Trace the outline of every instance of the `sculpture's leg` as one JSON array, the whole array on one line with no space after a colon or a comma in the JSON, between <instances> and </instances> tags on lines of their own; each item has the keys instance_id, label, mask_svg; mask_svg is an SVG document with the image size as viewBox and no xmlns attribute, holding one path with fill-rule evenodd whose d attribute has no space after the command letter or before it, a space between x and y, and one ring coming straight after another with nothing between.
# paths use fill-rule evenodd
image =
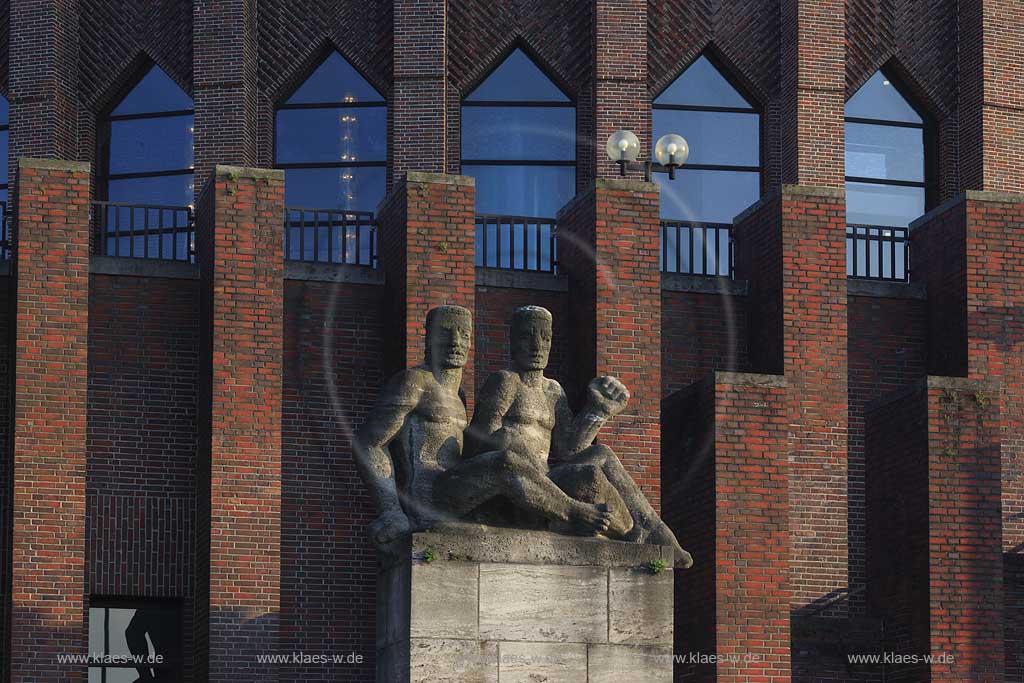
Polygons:
<instances>
[{"instance_id":1,"label":"sculpture's leg","mask_svg":"<svg viewBox=\"0 0 1024 683\"><path fill-rule=\"evenodd\" d=\"M635 526L627 539L643 543L672 546L675 550L677 566L685 568L692 565L692 557L682 548L671 529L662 521L613 451L605 445L595 444L577 454L572 460L571 464L591 464L600 468L611 485L618 491L630 512Z\"/></svg>"},{"instance_id":2,"label":"sculpture's leg","mask_svg":"<svg viewBox=\"0 0 1024 683\"><path fill-rule=\"evenodd\" d=\"M460 517L497 496L504 496L521 509L538 516L564 523L588 533L606 533L612 516L604 507L572 499L542 472L533 461L512 451L503 450L483 453L461 461L441 474L435 485L435 501L439 508L447 510Z\"/></svg>"},{"instance_id":3,"label":"sculpture's leg","mask_svg":"<svg viewBox=\"0 0 1024 683\"><path fill-rule=\"evenodd\" d=\"M552 468L548 475L567 495L574 499L589 503L605 505L612 516L611 523L606 535L611 538L624 539L635 525L629 509L619 493L609 481L601 468L592 464L564 464Z\"/></svg>"}]
</instances>

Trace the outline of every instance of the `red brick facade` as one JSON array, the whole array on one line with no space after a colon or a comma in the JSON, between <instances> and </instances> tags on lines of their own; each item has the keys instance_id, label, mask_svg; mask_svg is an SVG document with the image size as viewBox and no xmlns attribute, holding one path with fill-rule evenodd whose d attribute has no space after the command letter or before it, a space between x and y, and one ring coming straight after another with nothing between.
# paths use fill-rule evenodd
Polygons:
<instances>
[{"instance_id":1,"label":"red brick facade","mask_svg":"<svg viewBox=\"0 0 1024 683\"><path fill-rule=\"evenodd\" d=\"M509 314L517 305L540 304L555 314L550 376L562 381L574 402L593 374L617 374L634 393L630 408L602 433L693 551L698 565L679 579L676 652L727 653L757 647L770 651L757 663L678 668L680 680L1024 680L1024 332L1021 328L1024 195L1024 133L1020 3L1004 0L780 0L428 0L154 0L12 0L0 4L0 89L11 103L10 182L21 243L1 288L11 293L0 370L12 389L0 395L0 597L0 681L85 680L84 667L56 666L55 653L84 653L90 597L162 598L183 607L184 680L373 680L376 562L364 530L373 513L351 459L351 436L392 370L422 360L424 312L440 302L474 309L476 343L464 385L469 399L487 374L506 365ZM724 287L658 273L658 196L604 159L605 137L620 127L636 132L648 157L652 100L704 51L761 110L762 200L736 222L737 278ZM388 100L388 196L379 208L379 270L356 283L346 267L302 270L280 260L281 178L243 171L211 179L216 164L273 167L274 110L331 50L339 50ZM530 53L577 104L577 197L561 213L558 273L495 279L473 267L474 189L461 172L461 100L517 45ZM64 162L97 160L97 121L152 62L194 98L199 261L170 275L132 272L90 254L88 166ZM843 103L882 66L901 80L925 114L933 146L929 214L911 230L911 284L848 282L844 264ZM847 666L846 654L880 650L956 654L955 668ZM256 666L254 653L365 654L358 664ZM952 403L928 374L1000 383L980 401L963 390ZM679 467L693 457L681 434L713 447L693 480ZM775 374L763 387L723 380L722 372ZM15 192L16 160L27 156L65 160L27 163ZM61 453L59 474L41 453ZM870 403L901 396L869 414Z\"/></svg>"}]
</instances>

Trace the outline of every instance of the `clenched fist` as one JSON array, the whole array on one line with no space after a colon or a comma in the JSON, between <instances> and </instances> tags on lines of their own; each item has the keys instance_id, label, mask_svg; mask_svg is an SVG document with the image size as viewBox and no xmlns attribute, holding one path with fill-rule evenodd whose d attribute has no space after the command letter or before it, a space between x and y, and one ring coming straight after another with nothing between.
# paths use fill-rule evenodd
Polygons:
<instances>
[{"instance_id":1,"label":"clenched fist","mask_svg":"<svg viewBox=\"0 0 1024 683\"><path fill-rule=\"evenodd\" d=\"M630 397L629 391L622 382L612 376L604 376L592 379L587 388L587 403L589 410L607 419L619 414L626 406Z\"/></svg>"}]
</instances>

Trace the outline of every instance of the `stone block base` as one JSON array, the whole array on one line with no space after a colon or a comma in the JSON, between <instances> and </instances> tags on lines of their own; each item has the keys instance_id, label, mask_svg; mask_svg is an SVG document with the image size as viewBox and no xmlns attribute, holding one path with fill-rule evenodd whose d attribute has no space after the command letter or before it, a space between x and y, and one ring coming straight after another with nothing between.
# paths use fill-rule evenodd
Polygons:
<instances>
[{"instance_id":1,"label":"stone block base","mask_svg":"<svg viewBox=\"0 0 1024 683\"><path fill-rule=\"evenodd\" d=\"M377 683L469 683L553 681L573 683L669 682L672 678L673 606L672 549L591 538L568 537L542 532L513 530L458 524L403 538L383 562L378 594Z\"/></svg>"}]
</instances>

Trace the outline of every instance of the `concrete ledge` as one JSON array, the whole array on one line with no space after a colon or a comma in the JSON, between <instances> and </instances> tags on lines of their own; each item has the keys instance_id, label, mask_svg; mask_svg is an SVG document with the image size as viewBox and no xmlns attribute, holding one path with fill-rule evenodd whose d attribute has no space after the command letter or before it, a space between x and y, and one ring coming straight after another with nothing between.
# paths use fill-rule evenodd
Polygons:
<instances>
[{"instance_id":1,"label":"concrete ledge","mask_svg":"<svg viewBox=\"0 0 1024 683\"><path fill-rule=\"evenodd\" d=\"M415 558L422 558L426 550L431 549L438 561L445 561L604 567L636 567L657 560L665 561L667 567L672 567L674 558L671 547L638 544L601 538L569 536L549 532L499 528L470 523L451 523L398 540L405 547L396 547L396 560L401 561L408 559L408 552Z\"/></svg>"},{"instance_id":2,"label":"concrete ledge","mask_svg":"<svg viewBox=\"0 0 1024 683\"><path fill-rule=\"evenodd\" d=\"M18 160L18 169L32 169L55 170L74 171L89 172L91 165L89 162L34 158L23 157Z\"/></svg>"},{"instance_id":3,"label":"concrete ledge","mask_svg":"<svg viewBox=\"0 0 1024 683\"><path fill-rule=\"evenodd\" d=\"M1001 383L996 380L991 380L929 375L903 388L869 402L864 407L864 414L878 410L911 394L932 388L972 394L980 392L987 392L995 396L1001 391Z\"/></svg>"},{"instance_id":4,"label":"concrete ledge","mask_svg":"<svg viewBox=\"0 0 1024 683\"><path fill-rule=\"evenodd\" d=\"M199 265L190 262L140 258L102 256L94 255L90 258L89 274L101 274L119 276L150 277L199 280Z\"/></svg>"},{"instance_id":5,"label":"concrete ledge","mask_svg":"<svg viewBox=\"0 0 1024 683\"><path fill-rule=\"evenodd\" d=\"M847 279L847 290L848 296L909 299L924 300L928 297L925 282L893 282Z\"/></svg>"},{"instance_id":6,"label":"concrete ledge","mask_svg":"<svg viewBox=\"0 0 1024 683\"><path fill-rule=\"evenodd\" d=\"M442 174L418 171L407 171L404 175L406 182L413 182L450 185L457 186L475 186L475 178L471 176L448 174Z\"/></svg>"},{"instance_id":7,"label":"concrete ledge","mask_svg":"<svg viewBox=\"0 0 1024 683\"><path fill-rule=\"evenodd\" d=\"M476 286L504 288L526 289L564 292L568 292L568 279L564 274L530 271L525 271L477 267L475 273Z\"/></svg>"},{"instance_id":8,"label":"concrete ledge","mask_svg":"<svg viewBox=\"0 0 1024 683\"><path fill-rule=\"evenodd\" d=\"M228 165L216 165L214 169L214 176L218 177L228 174L232 174L240 178L259 179L269 179L284 181L284 171L280 169L272 169L234 166Z\"/></svg>"},{"instance_id":9,"label":"concrete ledge","mask_svg":"<svg viewBox=\"0 0 1024 683\"><path fill-rule=\"evenodd\" d=\"M930 222L936 217L966 201L972 201L998 203L1024 204L1024 194L970 190L959 193L926 213L919 218L911 222L909 227L911 232L920 227Z\"/></svg>"},{"instance_id":10,"label":"concrete ledge","mask_svg":"<svg viewBox=\"0 0 1024 683\"><path fill-rule=\"evenodd\" d=\"M675 273L662 273L661 280L663 290L670 291L712 294L734 296L749 296L749 283L745 280L734 280L728 277L691 275Z\"/></svg>"},{"instance_id":11,"label":"concrete ledge","mask_svg":"<svg viewBox=\"0 0 1024 683\"><path fill-rule=\"evenodd\" d=\"M661 191L658 183L625 178L598 178L594 184L594 189L599 189L642 192L648 193Z\"/></svg>"},{"instance_id":12,"label":"concrete ledge","mask_svg":"<svg viewBox=\"0 0 1024 683\"><path fill-rule=\"evenodd\" d=\"M782 388L787 386L787 380L785 376L779 375L733 372L721 371L714 371L709 377L717 384L725 384L739 386L776 387Z\"/></svg>"},{"instance_id":13,"label":"concrete ledge","mask_svg":"<svg viewBox=\"0 0 1024 683\"><path fill-rule=\"evenodd\" d=\"M286 260L284 270L284 280L291 280L382 285L386 282L383 270L361 265L308 262Z\"/></svg>"},{"instance_id":14,"label":"concrete ledge","mask_svg":"<svg viewBox=\"0 0 1024 683\"><path fill-rule=\"evenodd\" d=\"M781 189L766 195L746 209L735 216L732 222L734 226L766 205L787 196L807 196L822 197L845 200L845 189L828 187L796 185L783 185Z\"/></svg>"}]
</instances>

